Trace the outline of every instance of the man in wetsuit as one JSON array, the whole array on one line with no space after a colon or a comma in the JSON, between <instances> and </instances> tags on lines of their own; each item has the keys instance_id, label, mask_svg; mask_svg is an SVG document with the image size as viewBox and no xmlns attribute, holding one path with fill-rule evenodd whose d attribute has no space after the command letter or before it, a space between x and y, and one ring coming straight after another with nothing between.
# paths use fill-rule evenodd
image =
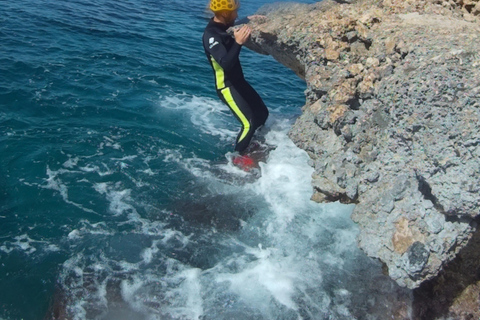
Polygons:
<instances>
[{"instance_id":1,"label":"man in wetsuit","mask_svg":"<svg viewBox=\"0 0 480 320\"><path fill-rule=\"evenodd\" d=\"M269 114L266 106L259 95L249 84L245 79L239 58L240 51L243 45L249 38L252 30L246 25L234 30L234 37L227 33L228 29L233 26L235 21L238 16L239 0L210 0L210 9L214 12L215 16L211 19L206 28L203 35L203 44L205 52L214 72L215 77L217 94L220 98L231 110L242 126L236 140L235 150L241 154L245 153L257 128L264 125Z\"/></svg>"}]
</instances>

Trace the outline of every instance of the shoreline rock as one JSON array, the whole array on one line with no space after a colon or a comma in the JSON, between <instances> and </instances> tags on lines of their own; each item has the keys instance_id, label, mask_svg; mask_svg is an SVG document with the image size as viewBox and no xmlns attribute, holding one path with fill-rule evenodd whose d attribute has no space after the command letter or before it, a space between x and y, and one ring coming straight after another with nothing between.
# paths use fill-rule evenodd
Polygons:
<instances>
[{"instance_id":1,"label":"shoreline rock","mask_svg":"<svg viewBox=\"0 0 480 320\"><path fill-rule=\"evenodd\" d=\"M390 277L402 286L414 289L426 281L435 278L444 268L467 244L477 228L476 219L480 214L480 1L385 0L332 1L326 0L312 5L279 4L262 7L258 13L268 17L251 22L254 31L247 47L262 54L269 54L307 81L306 106L290 132L291 139L311 157L315 172L312 178L313 193L312 200L320 202L340 201L344 203L357 203L351 218L359 225L358 246L370 256L383 262Z\"/></svg>"}]
</instances>

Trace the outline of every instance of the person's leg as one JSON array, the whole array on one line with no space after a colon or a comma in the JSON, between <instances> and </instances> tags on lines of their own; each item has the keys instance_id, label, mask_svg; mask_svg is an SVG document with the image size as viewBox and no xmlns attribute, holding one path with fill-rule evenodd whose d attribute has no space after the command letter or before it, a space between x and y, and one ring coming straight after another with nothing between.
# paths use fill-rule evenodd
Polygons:
<instances>
[{"instance_id":1,"label":"person's leg","mask_svg":"<svg viewBox=\"0 0 480 320\"><path fill-rule=\"evenodd\" d=\"M223 89L219 92L219 96L229 107L239 122L241 123L242 127L237 137L236 142L235 151L242 153L248 146L253 136L255 129L253 125L254 121L254 115L250 106L241 94L237 91L235 87L228 87Z\"/></svg>"},{"instance_id":2,"label":"person's leg","mask_svg":"<svg viewBox=\"0 0 480 320\"><path fill-rule=\"evenodd\" d=\"M255 130L260 126L264 125L269 115L269 112L265 104L260 96L254 89L251 85L246 82L239 90L239 93L245 98L253 113L253 119L252 124Z\"/></svg>"}]
</instances>

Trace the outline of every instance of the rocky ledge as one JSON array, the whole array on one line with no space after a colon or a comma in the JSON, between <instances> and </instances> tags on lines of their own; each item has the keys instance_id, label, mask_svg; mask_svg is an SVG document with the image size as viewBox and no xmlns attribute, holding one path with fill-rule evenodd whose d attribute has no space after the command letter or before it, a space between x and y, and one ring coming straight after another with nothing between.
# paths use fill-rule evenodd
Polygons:
<instances>
[{"instance_id":1,"label":"rocky ledge","mask_svg":"<svg viewBox=\"0 0 480 320\"><path fill-rule=\"evenodd\" d=\"M265 15L250 22L254 31L247 46L257 52L271 55L306 81L306 105L290 133L291 140L309 153L315 171L312 177L314 192L312 199L319 202L337 201L356 204L352 217L360 229L358 244L370 257L381 259L389 276L401 285L413 289L438 276L469 242L476 229L480 211L480 0L377 0L339 1L325 0L312 5L292 4L278 4L261 8L258 13Z\"/></svg>"}]
</instances>

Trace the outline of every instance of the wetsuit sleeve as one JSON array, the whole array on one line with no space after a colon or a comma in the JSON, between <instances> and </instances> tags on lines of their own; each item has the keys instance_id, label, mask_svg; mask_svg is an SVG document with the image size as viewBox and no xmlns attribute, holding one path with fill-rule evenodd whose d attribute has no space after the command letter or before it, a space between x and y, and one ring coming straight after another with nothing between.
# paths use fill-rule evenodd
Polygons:
<instances>
[{"instance_id":1,"label":"wetsuit sleeve","mask_svg":"<svg viewBox=\"0 0 480 320\"><path fill-rule=\"evenodd\" d=\"M225 71L229 71L238 61L240 52L242 46L235 41L232 46L228 52L224 45L222 39L217 35L206 35L204 39L204 45L206 50Z\"/></svg>"}]
</instances>

